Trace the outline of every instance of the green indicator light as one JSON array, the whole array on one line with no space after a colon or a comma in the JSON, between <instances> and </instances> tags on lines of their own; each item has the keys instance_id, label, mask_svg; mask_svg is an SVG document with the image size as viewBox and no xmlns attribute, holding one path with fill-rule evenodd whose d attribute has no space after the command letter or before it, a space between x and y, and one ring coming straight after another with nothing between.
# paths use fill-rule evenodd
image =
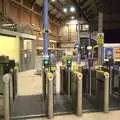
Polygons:
<instances>
[{"instance_id":1,"label":"green indicator light","mask_svg":"<svg viewBox=\"0 0 120 120\"><path fill-rule=\"evenodd\" d=\"M70 61L69 59L68 64L71 64L71 60Z\"/></svg>"},{"instance_id":2,"label":"green indicator light","mask_svg":"<svg viewBox=\"0 0 120 120\"><path fill-rule=\"evenodd\" d=\"M48 64L48 60L46 60L45 59L44 64Z\"/></svg>"}]
</instances>

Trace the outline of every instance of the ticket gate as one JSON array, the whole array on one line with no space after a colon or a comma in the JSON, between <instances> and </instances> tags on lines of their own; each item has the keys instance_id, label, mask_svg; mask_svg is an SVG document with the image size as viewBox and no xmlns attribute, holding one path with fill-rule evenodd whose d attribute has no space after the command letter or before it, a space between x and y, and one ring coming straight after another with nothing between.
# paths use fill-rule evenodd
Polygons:
<instances>
[{"instance_id":1,"label":"ticket gate","mask_svg":"<svg viewBox=\"0 0 120 120\"><path fill-rule=\"evenodd\" d=\"M83 69L83 111L86 112L92 112L105 111L104 105L105 103L105 99L109 100L108 99L108 96L105 96L106 91L108 91L108 90L107 86L104 85L106 84L105 81L109 82L109 79L105 76L107 76L104 71L99 70L99 71L92 68L91 71L90 71L87 69ZM90 74L89 72L91 72L91 76L92 78L90 82L89 76L90 78ZM109 84L107 83L108 86ZM91 82L91 86L90 84Z\"/></svg>"},{"instance_id":2,"label":"ticket gate","mask_svg":"<svg viewBox=\"0 0 120 120\"><path fill-rule=\"evenodd\" d=\"M44 88L43 86L43 94L39 95L23 96L17 96L17 94L14 98L16 99L13 99L13 97L9 97L11 92L13 93L14 89L13 87L13 90L9 89L10 84L10 75L5 76L3 79L5 79L4 81L4 85L7 86L7 90L5 87L5 93L9 94L9 96L5 97L6 104L5 109L6 113L5 116L11 116L12 119L22 119L36 117L44 116L48 116L48 118L52 118L54 115L67 114L74 114L81 115L83 111L84 112L97 111L95 110L101 111L107 112L108 110L108 97L106 93L108 93L108 83L106 83L106 81L108 82L109 77L106 77L106 75L100 71L95 71L95 79L96 83L94 84L95 86L93 87L93 83L91 87L95 89L90 90L93 91L91 96L88 94L82 94L84 93L82 88L83 84L82 84L84 81L82 76L83 76L81 72L77 72L73 71L71 69L60 67L63 69L60 69L66 71L65 74L67 73L66 77L61 76L65 79L61 82L61 86L66 83L66 86L62 87L60 94L56 94L54 91L54 80L52 79L55 79L53 74L55 69L51 69L49 73L48 69L44 69L43 68L45 77L44 80L46 81L44 86L46 87ZM102 94L101 93L101 88L103 89ZM90 110L93 106L94 110ZM68 83L68 79L70 78L69 82ZM10 118L6 119L4 120L10 120L8 119ZM5 82L8 80L9 82ZM9 102L11 103L9 106ZM94 103L96 103L95 107ZM66 87L67 85L67 88L63 88ZM96 99L97 103L95 101ZM11 109L10 110L10 111L7 110Z\"/></svg>"},{"instance_id":3,"label":"ticket gate","mask_svg":"<svg viewBox=\"0 0 120 120\"><path fill-rule=\"evenodd\" d=\"M110 86L109 84L110 89L109 94L110 98L109 103L110 101L109 108L111 110L120 110L120 101L119 103L120 99L120 74L119 65L116 64L115 66L115 64L109 68L110 77L109 82L110 80Z\"/></svg>"}]
</instances>

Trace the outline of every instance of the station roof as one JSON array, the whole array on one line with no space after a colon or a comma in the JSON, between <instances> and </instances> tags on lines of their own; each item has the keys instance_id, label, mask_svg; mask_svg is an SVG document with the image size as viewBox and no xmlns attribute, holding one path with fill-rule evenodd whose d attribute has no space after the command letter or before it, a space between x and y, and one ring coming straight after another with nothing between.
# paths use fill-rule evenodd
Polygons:
<instances>
[{"instance_id":1,"label":"station roof","mask_svg":"<svg viewBox=\"0 0 120 120\"><path fill-rule=\"evenodd\" d=\"M98 12L101 11L105 12L104 13L104 18L105 22L116 22L120 21L120 9L119 4L120 6L120 0L49 0L49 16L54 19L55 19L60 22L64 21L74 15L76 19L77 18L82 16L85 20L89 22L96 21L98 16ZM70 6L74 6L76 10L76 12L73 12L69 13L71 12L66 13L62 10L65 8L69 8ZM35 1L38 5L42 6L41 0L33 0L34 3Z\"/></svg>"}]
</instances>

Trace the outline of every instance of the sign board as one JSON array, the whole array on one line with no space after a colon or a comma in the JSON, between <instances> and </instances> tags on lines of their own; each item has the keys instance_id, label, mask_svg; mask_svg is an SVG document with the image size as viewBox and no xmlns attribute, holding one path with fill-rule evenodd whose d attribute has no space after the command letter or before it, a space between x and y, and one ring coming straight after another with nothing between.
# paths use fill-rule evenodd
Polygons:
<instances>
[{"instance_id":1,"label":"sign board","mask_svg":"<svg viewBox=\"0 0 120 120\"><path fill-rule=\"evenodd\" d=\"M89 30L89 25L87 24L80 24L80 30L81 32L85 32ZM76 32L78 32L78 24L76 24Z\"/></svg>"},{"instance_id":2,"label":"sign board","mask_svg":"<svg viewBox=\"0 0 120 120\"><path fill-rule=\"evenodd\" d=\"M105 48L105 58L104 56L105 60L109 61L107 60L111 57L113 57L113 48Z\"/></svg>"},{"instance_id":3,"label":"sign board","mask_svg":"<svg viewBox=\"0 0 120 120\"><path fill-rule=\"evenodd\" d=\"M104 43L104 33L98 33L97 37L98 39L98 45L103 45Z\"/></svg>"},{"instance_id":4,"label":"sign board","mask_svg":"<svg viewBox=\"0 0 120 120\"><path fill-rule=\"evenodd\" d=\"M115 48L114 53L115 51L115 60L120 61L120 48Z\"/></svg>"}]
</instances>

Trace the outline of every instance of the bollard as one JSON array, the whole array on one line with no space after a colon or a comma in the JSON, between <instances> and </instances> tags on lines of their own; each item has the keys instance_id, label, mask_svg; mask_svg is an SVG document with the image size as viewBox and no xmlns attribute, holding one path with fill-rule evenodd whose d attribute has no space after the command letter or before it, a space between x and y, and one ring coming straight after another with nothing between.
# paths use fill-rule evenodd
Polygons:
<instances>
[{"instance_id":1,"label":"bollard","mask_svg":"<svg viewBox=\"0 0 120 120\"><path fill-rule=\"evenodd\" d=\"M10 74L6 74L3 78L4 88L4 114L5 120L10 120L10 78L11 78Z\"/></svg>"},{"instance_id":2,"label":"bollard","mask_svg":"<svg viewBox=\"0 0 120 120\"><path fill-rule=\"evenodd\" d=\"M107 112L105 113L109 112L109 73L107 72L104 73L105 78L104 89L104 112Z\"/></svg>"},{"instance_id":3,"label":"bollard","mask_svg":"<svg viewBox=\"0 0 120 120\"><path fill-rule=\"evenodd\" d=\"M53 118L54 114L53 116L53 74L52 73L48 73L47 75L48 81L48 117L49 119Z\"/></svg>"},{"instance_id":4,"label":"bollard","mask_svg":"<svg viewBox=\"0 0 120 120\"><path fill-rule=\"evenodd\" d=\"M78 77L77 86L77 115L80 116L82 115L82 81L83 77L82 73L77 73L77 79Z\"/></svg>"}]
</instances>

